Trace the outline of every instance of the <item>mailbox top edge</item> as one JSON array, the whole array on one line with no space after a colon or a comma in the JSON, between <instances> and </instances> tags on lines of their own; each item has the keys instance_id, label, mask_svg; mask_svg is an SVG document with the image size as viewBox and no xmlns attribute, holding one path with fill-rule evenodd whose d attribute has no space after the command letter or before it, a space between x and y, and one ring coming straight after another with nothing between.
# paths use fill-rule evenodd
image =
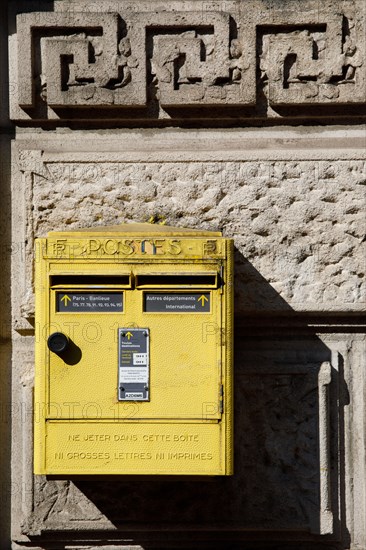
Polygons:
<instances>
[{"instance_id":1,"label":"mailbox top edge","mask_svg":"<svg viewBox=\"0 0 366 550\"><path fill-rule=\"evenodd\" d=\"M143 237L156 235L190 237L222 237L221 231L212 231L195 229L148 223L127 223L125 224L110 226L98 226L90 228L82 228L71 231L54 231L48 232L48 238L54 238L58 237L69 238L98 237L121 236L130 236Z\"/></svg>"}]
</instances>

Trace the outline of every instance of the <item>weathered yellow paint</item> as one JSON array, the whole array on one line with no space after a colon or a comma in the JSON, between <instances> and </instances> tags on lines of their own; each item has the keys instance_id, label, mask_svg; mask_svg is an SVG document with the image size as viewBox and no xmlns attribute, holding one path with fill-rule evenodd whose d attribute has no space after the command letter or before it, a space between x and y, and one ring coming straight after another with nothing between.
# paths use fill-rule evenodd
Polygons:
<instances>
[{"instance_id":1,"label":"weathered yellow paint","mask_svg":"<svg viewBox=\"0 0 366 550\"><path fill-rule=\"evenodd\" d=\"M131 224L121 226L69 232L54 232L36 241L36 363L35 394L35 474L104 474L229 475L233 472L232 370L233 270L233 243L216 232L199 231L144 224ZM149 401L118 401L118 328L147 328L149 332L150 362ZM177 294L197 293L197 311L181 312L174 310L159 312L144 312L144 296L146 292ZM69 311L71 297L76 292L98 293L119 292L123 294L123 311ZM67 357L51 352L47 346L48 335L59 332L68 336L74 347ZM63 304L63 311L57 311L57 292ZM125 333L129 341L132 333Z\"/></svg>"}]
</instances>

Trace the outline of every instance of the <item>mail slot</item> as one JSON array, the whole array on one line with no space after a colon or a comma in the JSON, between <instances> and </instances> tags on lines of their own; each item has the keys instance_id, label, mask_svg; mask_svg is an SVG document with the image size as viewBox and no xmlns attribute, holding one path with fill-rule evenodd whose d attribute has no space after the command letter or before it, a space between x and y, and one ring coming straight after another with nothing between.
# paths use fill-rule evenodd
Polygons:
<instances>
[{"instance_id":1,"label":"mail slot","mask_svg":"<svg viewBox=\"0 0 366 550\"><path fill-rule=\"evenodd\" d=\"M36 359L34 432L35 436L35 473L54 475L110 474L125 475L229 475L233 473L232 362L233 277L232 272L233 243L218 232L201 231L146 224L128 224L120 226L69 232L52 232L36 241Z\"/></svg>"}]
</instances>

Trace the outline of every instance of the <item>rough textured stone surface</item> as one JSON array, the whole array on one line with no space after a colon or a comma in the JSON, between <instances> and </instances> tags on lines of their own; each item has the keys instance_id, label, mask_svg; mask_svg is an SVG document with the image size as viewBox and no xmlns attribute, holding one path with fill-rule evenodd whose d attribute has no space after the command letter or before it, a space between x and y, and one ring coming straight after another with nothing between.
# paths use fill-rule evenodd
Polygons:
<instances>
[{"instance_id":1,"label":"rough textured stone surface","mask_svg":"<svg viewBox=\"0 0 366 550\"><path fill-rule=\"evenodd\" d=\"M205 161L170 161L163 152L155 151L161 162L136 162L131 159L108 161L108 155L88 155L68 161L68 157L21 149L15 159L22 172L19 191L26 197L24 207L29 214L25 218L25 286L21 300L21 317L33 317L32 279L33 267L33 240L35 236L44 236L54 228L76 229L84 226L116 224L126 221L146 221L152 216L162 217L171 225L220 230L227 236L234 237L236 248L236 315L265 312L318 311L362 311L366 303L365 266L365 242L366 164L363 152L350 159L334 161L324 150L320 160L295 160L291 151L266 156L258 161L254 152L243 161L239 150L236 154L237 160L222 160L225 151L210 152L217 160ZM182 143L177 143L181 150L175 154L176 159L185 152Z\"/></svg>"},{"instance_id":2,"label":"rough textured stone surface","mask_svg":"<svg viewBox=\"0 0 366 550\"><path fill-rule=\"evenodd\" d=\"M334 2L317 3L309 1L299 9L296 1L275 4L262 0L252 0L244 5L240 2L198 2L180 4L180 10L162 8L157 2L139 3L133 7L128 3L88 5L87 13L83 13L83 3L77 3L72 11L66 10L62 2L56 4L54 13L20 13L17 22L18 37L17 56L18 72L12 77L17 84L17 92L12 99L12 118L21 120L71 119L179 119L186 116L196 118L255 117L282 116L280 107L349 104L366 104L365 79L365 23L362 0L346 0L340 5ZM246 111L233 113L224 109L233 106L252 107ZM205 106L222 107L204 114L202 110ZM176 107L188 109L188 113L183 113Z\"/></svg>"},{"instance_id":3,"label":"rough textured stone surface","mask_svg":"<svg viewBox=\"0 0 366 550\"><path fill-rule=\"evenodd\" d=\"M66 163L48 165L51 180L36 177L33 189L35 235L40 235L60 224L71 229L80 226L80 217L93 223L118 223L122 220L131 221L139 219L143 205L143 217L148 218L157 213L165 217L171 225L179 224L190 227L219 228L225 230L225 235L236 238L237 258L238 314L250 310L280 308L284 301L291 307L302 309L346 308L366 303L366 290L364 278L364 263L366 248L363 239L366 228L364 210L366 195L364 186L366 162L338 161L336 170L329 162L264 162L260 163L244 162L191 163L183 167L180 163L144 163L85 165L78 166ZM277 300L262 299L261 280L250 268L258 271L281 297Z\"/></svg>"}]
</instances>

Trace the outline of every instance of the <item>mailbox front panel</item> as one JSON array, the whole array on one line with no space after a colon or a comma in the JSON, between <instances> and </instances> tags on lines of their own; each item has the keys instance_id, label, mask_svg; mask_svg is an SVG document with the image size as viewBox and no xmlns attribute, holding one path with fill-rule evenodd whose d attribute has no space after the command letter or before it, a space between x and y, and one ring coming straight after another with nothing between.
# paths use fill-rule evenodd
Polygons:
<instances>
[{"instance_id":1,"label":"mailbox front panel","mask_svg":"<svg viewBox=\"0 0 366 550\"><path fill-rule=\"evenodd\" d=\"M91 253L85 258L90 239L62 239L63 247L60 254L60 239L38 239L38 258L36 275L37 327L35 413L35 473L62 474L159 474L216 475L232 473L231 358L231 324L232 308L231 241L216 237L216 254L203 254L208 239L176 237L169 250L173 253L158 254L159 247L136 248L136 254L108 257L113 249L111 236L99 238L105 253ZM131 248L140 239L130 237ZM166 239L160 238L158 243L161 248ZM183 253L177 255L178 245Z\"/></svg>"}]
</instances>

